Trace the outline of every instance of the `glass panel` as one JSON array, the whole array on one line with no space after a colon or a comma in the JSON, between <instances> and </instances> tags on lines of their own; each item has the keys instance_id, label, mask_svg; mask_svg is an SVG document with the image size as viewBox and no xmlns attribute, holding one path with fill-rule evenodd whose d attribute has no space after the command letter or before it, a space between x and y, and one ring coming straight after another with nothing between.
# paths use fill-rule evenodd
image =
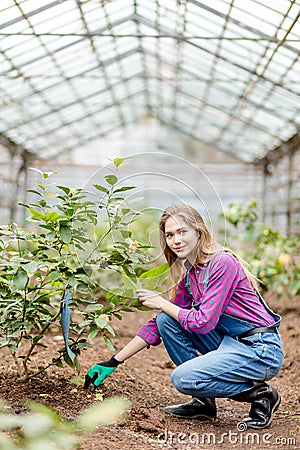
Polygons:
<instances>
[{"instance_id":1,"label":"glass panel","mask_svg":"<svg viewBox=\"0 0 300 450\"><path fill-rule=\"evenodd\" d=\"M299 126L300 63L298 59L300 23L296 24L280 47L275 48L293 22L299 9L300 2L264 0L216 0L212 2L180 2L176 0L147 0L132 2L126 0L53 2L49 0L0 1L1 20L0 33L1 52L0 57L1 129L18 142L25 142L37 151L52 152L55 143L56 149L68 149L80 139L87 141L101 134L130 123L147 113L150 105L163 121L205 142L214 142L220 131L224 128L220 142L215 143L221 149L240 153L241 158L251 159L251 154L263 153L282 139L288 139ZM184 40L175 39L179 33L184 33Z\"/></svg>"}]
</instances>

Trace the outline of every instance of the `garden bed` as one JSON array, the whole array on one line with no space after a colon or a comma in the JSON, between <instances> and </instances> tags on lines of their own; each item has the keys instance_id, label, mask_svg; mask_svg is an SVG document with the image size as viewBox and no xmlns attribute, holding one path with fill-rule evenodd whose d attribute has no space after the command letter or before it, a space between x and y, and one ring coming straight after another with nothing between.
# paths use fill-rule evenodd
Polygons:
<instances>
[{"instance_id":1,"label":"garden bed","mask_svg":"<svg viewBox=\"0 0 300 450\"><path fill-rule=\"evenodd\" d=\"M44 403L55 408L66 420L73 420L83 408L99 400L113 396L125 396L131 400L131 409L123 423L109 427L99 428L97 432L81 439L82 449L117 450L144 450L156 448L188 449L207 448L220 448L227 450L234 448L259 449L296 449L300 448L300 408L299 385L300 361L299 318L300 307L295 301L272 301L272 306L284 316L281 331L286 355L282 370L271 382L282 395L282 403L269 429L257 432L250 430L243 433L237 430L236 425L248 412L248 405L225 399L218 399L218 420L215 424L205 421L176 419L165 415L163 409L165 405L185 401L186 397L178 393L171 384L170 377L173 367L163 346L142 351L117 369L97 390L90 389L85 392L81 386L76 385L70 380L76 375L67 365L62 368L55 367L25 383L19 379L6 350L1 348L0 381L0 396L8 403L15 414L24 412L24 400L29 399ZM113 339L117 350L127 343L142 323L152 316L151 312L138 312L126 313L122 321L115 321L114 326L120 335L120 339ZM112 355L100 339L95 339L94 348L81 353L82 377L90 366ZM60 334L50 333L47 338L48 346L32 356L32 364L38 366L56 356L56 351L64 345Z\"/></svg>"}]
</instances>

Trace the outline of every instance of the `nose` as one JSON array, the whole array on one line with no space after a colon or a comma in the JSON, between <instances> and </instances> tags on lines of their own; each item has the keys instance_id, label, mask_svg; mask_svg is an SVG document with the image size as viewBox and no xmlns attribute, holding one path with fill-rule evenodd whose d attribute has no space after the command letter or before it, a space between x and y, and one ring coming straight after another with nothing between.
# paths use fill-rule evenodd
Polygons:
<instances>
[{"instance_id":1,"label":"nose","mask_svg":"<svg viewBox=\"0 0 300 450\"><path fill-rule=\"evenodd\" d=\"M174 243L176 244L181 242L181 235L180 233L176 233L174 237Z\"/></svg>"}]
</instances>

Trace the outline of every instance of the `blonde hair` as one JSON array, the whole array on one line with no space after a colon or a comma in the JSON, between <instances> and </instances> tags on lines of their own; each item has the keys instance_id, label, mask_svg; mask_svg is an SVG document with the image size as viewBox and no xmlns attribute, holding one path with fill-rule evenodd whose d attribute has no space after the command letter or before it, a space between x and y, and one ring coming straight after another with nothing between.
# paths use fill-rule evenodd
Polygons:
<instances>
[{"instance_id":1,"label":"blonde hair","mask_svg":"<svg viewBox=\"0 0 300 450\"><path fill-rule=\"evenodd\" d=\"M203 264L210 261L214 256L221 251L224 251L230 253L238 259L251 285L256 289L258 288L258 280L247 268L248 264L238 255L229 248L223 248L214 241L202 217L196 209L189 205L182 203L178 204L174 204L165 209L161 216L159 224L160 236L160 242L167 262L170 268L171 276L173 282L177 282L180 277L182 276L184 269L182 262L166 243L165 226L167 220L172 217L180 217L193 229L198 230L199 234L198 246L195 250L195 263Z\"/></svg>"}]
</instances>

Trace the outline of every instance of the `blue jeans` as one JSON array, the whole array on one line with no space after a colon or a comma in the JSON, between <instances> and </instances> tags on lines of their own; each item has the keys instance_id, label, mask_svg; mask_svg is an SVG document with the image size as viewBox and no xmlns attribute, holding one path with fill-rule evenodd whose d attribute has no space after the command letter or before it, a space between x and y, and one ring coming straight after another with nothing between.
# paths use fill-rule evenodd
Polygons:
<instances>
[{"instance_id":1,"label":"blue jeans","mask_svg":"<svg viewBox=\"0 0 300 450\"><path fill-rule=\"evenodd\" d=\"M231 397L248 389L252 386L252 381L265 381L274 377L280 370L284 355L280 335L276 333L260 333L244 338L242 343L233 337L221 334L216 328L207 334L198 334L184 330L179 323L162 311L156 318L158 328L168 354L177 367L172 373L171 380L176 389L182 393L199 397Z\"/></svg>"}]
</instances>

